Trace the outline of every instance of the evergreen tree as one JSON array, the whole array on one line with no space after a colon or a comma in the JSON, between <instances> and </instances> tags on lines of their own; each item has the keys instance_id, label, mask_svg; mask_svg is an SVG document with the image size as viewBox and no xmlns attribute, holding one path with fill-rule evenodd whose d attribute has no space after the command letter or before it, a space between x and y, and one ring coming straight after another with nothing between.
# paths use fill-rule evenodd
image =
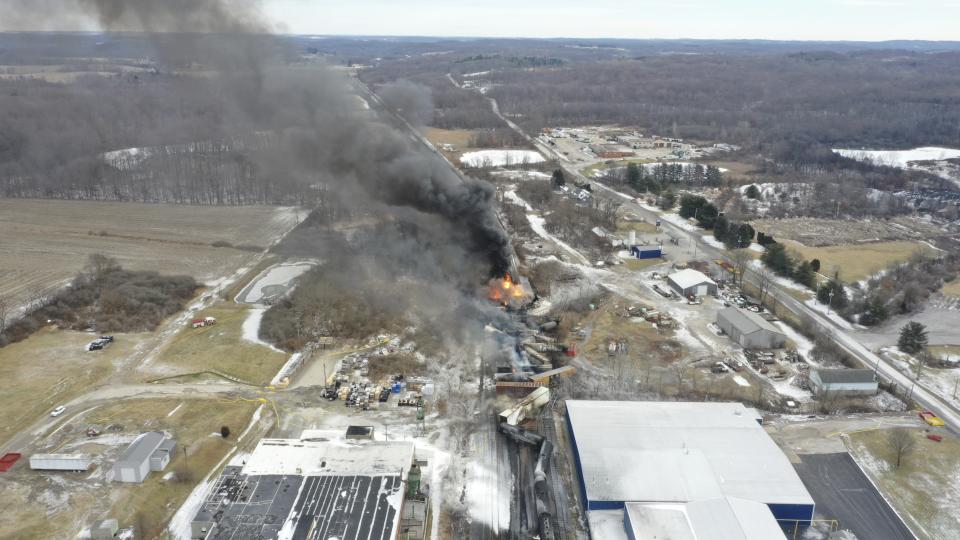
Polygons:
<instances>
[{"instance_id":1,"label":"evergreen tree","mask_svg":"<svg viewBox=\"0 0 960 540\"><path fill-rule=\"evenodd\" d=\"M813 289L815 284L815 276L813 271L809 262L804 261L797 265L792 276L795 281L809 288Z\"/></svg>"},{"instance_id":2,"label":"evergreen tree","mask_svg":"<svg viewBox=\"0 0 960 540\"><path fill-rule=\"evenodd\" d=\"M661 209L666 210L671 210L674 206L676 202L676 195L670 190L668 189L661 193L658 199L658 205Z\"/></svg>"},{"instance_id":3,"label":"evergreen tree","mask_svg":"<svg viewBox=\"0 0 960 540\"><path fill-rule=\"evenodd\" d=\"M814 272L819 272L819 271L821 267L821 262L820 260L815 258L810 261L811 267Z\"/></svg>"},{"instance_id":4,"label":"evergreen tree","mask_svg":"<svg viewBox=\"0 0 960 540\"><path fill-rule=\"evenodd\" d=\"M726 243L728 236L728 221L726 217L721 215L716 220L713 231L714 237L718 240L722 242Z\"/></svg>"},{"instance_id":5,"label":"evergreen tree","mask_svg":"<svg viewBox=\"0 0 960 540\"><path fill-rule=\"evenodd\" d=\"M638 191L643 191L642 180L642 174L639 166L635 163L630 162L627 166L626 173L626 180L629 185Z\"/></svg>"},{"instance_id":6,"label":"evergreen tree","mask_svg":"<svg viewBox=\"0 0 960 540\"><path fill-rule=\"evenodd\" d=\"M752 226L746 223L742 223L738 225L737 237L737 241L738 248L744 248L749 247L752 242L755 235L755 231Z\"/></svg>"},{"instance_id":7,"label":"evergreen tree","mask_svg":"<svg viewBox=\"0 0 960 540\"><path fill-rule=\"evenodd\" d=\"M775 243L767 246L766 250L761 257L761 261L776 274L783 276L790 276L793 272L794 262L787 252L784 244Z\"/></svg>"},{"instance_id":8,"label":"evergreen tree","mask_svg":"<svg viewBox=\"0 0 960 540\"><path fill-rule=\"evenodd\" d=\"M558 168L553 172L552 177L552 182L554 187L558 187L562 186L566 184L565 176L562 170Z\"/></svg>"},{"instance_id":9,"label":"evergreen tree","mask_svg":"<svg viewBox=\"0 0 960 540\"><path fill-rule=\"evenodd\" d=\"M756 185L751 184L746 188L745 193L746 196L751 199L758 199L760 194L759 190Z\"/></svg>"},{"instance_id":10,"label":"evergreen tree","mask_svg":"<svg viewBox=\"0 0 960 540\"><path fill-rule=\"evenodd\" d=\"M708 165L706 171L706 184L710 186L718 186L722 184L722 174L718 167L710 165Z\"/></svg>"},{"instance_id":11,"label":"evergreen tree","mask_svg":"<svg viewBox=\"0 0 960 540\"><path fill-rule=\"evenodd\" d=\"M876 325L884 321L888 316L888 312L881 298L874 296L867 304L865 312L859 317L859 323L866 326L871 326Z\"/></svg>"},{"instance_id":12,"label":"evergreen tree","mask_svg":"<svg viewBox=\"0 0 960 540\"><path fill-rule=\"evenodd\" d=\"M842 284L837 279L831 279L828 283L822 284L817 291L817 299L820 304L829 304L831 308L837 309L841 309L847 306L848 302L846 291Z\"/></svg>"},{"instance_id":13,"label":"evergreen tree","mask_svg":"<svg viewBox=\"0 0 960 540\"><path fill-rule=\"evenodd\" d=\"M680 203L680 207L678 212L681 217L688 218L693 218L707 202L704 197L687 194L681 195Z\"/></svg>"},{"instance_id":14,"label":"evergreen tree","mask_svg":"<svg viewBox=\"0 0 960 540\"><path fill-rule=\"evenodd\" d=\"M712 229L719 215L719 212L715 206L711 203L707 203L701 207L697 215L698 224L705 229Z\"/></svg>"},{"instance_id":15,"label":"evergreen tree","mask_svg":"<svg viewBox=\"0 0 960 540\"><path fill-rule=\"evenodd\" d=\"M926 328L923 324L913 321L909 321L901 330L898 345L901 351L911 354L917 353L923 350L927 345L928 341Z\"/></svg>"}]
</instances>

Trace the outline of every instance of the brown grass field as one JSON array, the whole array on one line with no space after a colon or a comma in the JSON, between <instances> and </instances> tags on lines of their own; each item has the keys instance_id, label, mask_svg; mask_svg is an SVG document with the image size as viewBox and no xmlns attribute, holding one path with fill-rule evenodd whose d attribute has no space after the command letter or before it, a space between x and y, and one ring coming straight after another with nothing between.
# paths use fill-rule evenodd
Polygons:
<instances>
[{"instance_id":1,"label":"brown grass field","mask_svg":"<svg viewBox=\"0 0 960 540\"><path fill-rule=\"evenodd\" d=\"M266 385L289 358L288 354L271 350L265 346L242 340L242 325L249 312L249 307L221 301L215 308L205 310L197 316L212 316L218 319L216 326L195 329L187 325L175 336L167 342L153 365L158 373L166 375L194 373L208 369L215 369L254 384Z\"/></svg>"},{"instance_id":2,"label":"brown grass field","mask_svg":"<svg viewBox=\"0 0 960 540\"><path fill-rule=\"evenodd\" d=\"M296 224L296 214L292 209L272 207L211 207L80 201L0 199L0 237L4 238L3 255L0 259L0 297L11 306L18 306L42 291L49 291L65 284L83 267L90 254L99 253L114 257L126 268L136 270L155 270L167 274L188 274L202 281L214 280L230 274L253 257L254 252L230 247L211 247L211 243L220 241L232 244L265 247Z\"/></svg>"},{"instance_id":3,"label":"brown grass field","mask_svg":"<svg viewBox=\"0 0 960 540\"><path fill-rule=\"evenodd\" d=\"M960 298L960 278L959 278L945 284L942 288L940 292L945 295L957 298Z\"/></svg>"},{"instance_id":4,"label":"brown grass field","mask_svg":"<svg viewBox=\"0 0 960 540\"><path fill-rule=\"evenodd\" d=\"M47 414L55 407L106 381L115 371L114 363L120 361L132 353L147 334L115 334L115 342L104 350L89 352L85 351L85 346L94 336L82 332L62 331L51 328L42 329L26 340L0 348L0 369L4 374L4 383L0 388L0 403L4 404L5 413L0 418L0 442L6 441L20 430Z\"/></svg>"},{"instance_id":5,"label":"brown grass field","mask_svg":"<svg viewBox=\"0 0 960 540\"><path fill-rule=\"evenodd\" d=\"M830 277L838 269L840 279L846 282L853 282L865 279L883 269L892 263L906 261L916 252L929 253L933 251L930 247L917 242L905 241L895 241L819 247L810 247L791 240L780 240L789 250L799 253L806 260L817 258L821 261L821 273Z\"/></svg>"}]
</instances>

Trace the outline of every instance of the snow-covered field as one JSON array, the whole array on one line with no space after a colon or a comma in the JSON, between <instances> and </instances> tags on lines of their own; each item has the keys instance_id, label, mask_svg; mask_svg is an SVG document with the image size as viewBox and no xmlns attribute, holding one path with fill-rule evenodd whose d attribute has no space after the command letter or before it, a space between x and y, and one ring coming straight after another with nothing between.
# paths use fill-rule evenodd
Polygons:
<instances>
[{"instance_id":1,"label":"snow-covered field","mask_svg":"<svg viewBox=\"0 0 960 540\"><path fill-rule=\"evenodd\" d=\"M908 168L911 162L920 161L936 161L960 158L960 149L937 147L921 147L908 150L867 150L845 149L831 149L834 153L854 160L901 168Z\"/></svg>"},{"instance_id":2,"label":"snow-covered field","mask_svg":"<svg viewBox=\"0 0 960 540\"><path fill-rule=\"evenodd\" d=\"M500 167L527 164L541 163L545 161L544 157L538 152L531 150L480 150L482 151L467 152L461 155L460 161L463 166L470 167Z\"/></svg>"},{"instance_id":3,"label":"snow-covered field","mask_svg":"<svg viewBox=\"0 0 960 540\"><path fill-rule=\"evenodd\" d=\"M833 152L841 156L865 162L905 169L921 170L951 181L960 186L960 167L945 160L960 158L960 149L937 147L920 147L909 150L871 150L833 149Z\"/></svg>"}]
</instances>

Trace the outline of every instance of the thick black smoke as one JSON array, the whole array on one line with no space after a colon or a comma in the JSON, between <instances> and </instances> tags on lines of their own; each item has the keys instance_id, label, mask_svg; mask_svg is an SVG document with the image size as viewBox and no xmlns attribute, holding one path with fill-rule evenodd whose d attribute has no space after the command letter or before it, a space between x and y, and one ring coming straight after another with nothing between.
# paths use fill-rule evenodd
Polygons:
<instances>
[{"instance_id":1,"label":"thick black smoke","mask_svg":"<svg viewBox=\"0 0 960 540\"><path fill-rule=\"evenodd\" d=\"M269 34L275 29L262 16L260 2L253 0L6 0L6 13L15 12L25 29L44 25L30 23L31 16L49 26L49 19L87 20L106 32L144 32L155 50L158 65L171 71L188 65L211 73L211 86L227 112L212 131L226 139L244 131L268 132L272 138L271 151L259 153L255 165L261 180L305 187L323 184L342 192L341 202L367 198L391 207L405 207L444 218L448 230L436 230L432 243L461 240L451 231L466 231L466 251L481 256L489 274L501 275L510 268L510 245L493 209L491 187L485 182L458 176L441 160L410 139L409 135L374 119L360 110L356 87L347 76L333 69L285 70L285 61L295 55ZM416 97L414 88L402 87L395 92L422 117L429 98Z\"/></svg>"}]
</instances>

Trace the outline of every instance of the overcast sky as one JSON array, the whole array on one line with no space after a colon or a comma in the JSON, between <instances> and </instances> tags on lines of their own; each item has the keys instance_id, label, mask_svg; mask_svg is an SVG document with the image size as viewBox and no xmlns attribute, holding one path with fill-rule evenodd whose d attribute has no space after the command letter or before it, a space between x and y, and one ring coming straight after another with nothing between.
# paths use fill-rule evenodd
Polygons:
<instances>
[{"instance_id":1,"label":"overcast sky","mask_svg":"<svg viewBox=\"0 0 960 540\"><path fill-rule=\"evenodd\" d=\"M269 27L280 33L342 35L410 36L624 38L640 39L661 38L812 40L882 40L907 39L960 41L960 0L220 0L244 5L259 4L269 20ZM89 0L0 0L0 30L99 30Z\"/></svg>"},{"instance_id":2,"label":"overcast sky","mask_svg":"<svg viewBox=\"0 0 960 540\"><path fill-rule=\"evenodd\" d=\"M960 0L355 0L265 0L266 11L286 32L302 34L458 36L671 38L752 38L798 40L878 40L901 39L960 40Z\"/></svg>"}]
</instances>

